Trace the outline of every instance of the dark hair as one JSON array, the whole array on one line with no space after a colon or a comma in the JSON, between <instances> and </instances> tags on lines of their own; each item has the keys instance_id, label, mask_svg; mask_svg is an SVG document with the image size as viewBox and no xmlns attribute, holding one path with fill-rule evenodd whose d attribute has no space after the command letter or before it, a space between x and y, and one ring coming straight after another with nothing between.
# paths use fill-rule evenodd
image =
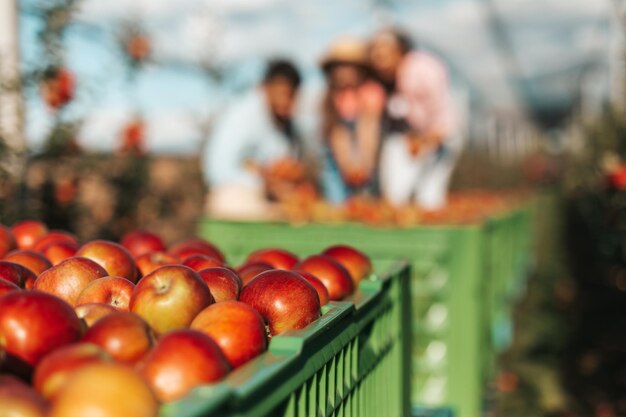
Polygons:
<instances>
[{"instance_id":1,"label":"dark hair","mask_svg":"<svg viewBox=\"0 0 626 417\"><path fill-rule=\"evenodd\" d=\"M279 77L285 79L296 88L301 84L301 77L296 67L290 61L283 59L269 60L262 83L268 83Z\"/></svg>"},{"instance_id":2,"label":"dark hair","mask_svg":"<svg viewBox=\"0 0 626 417\"><path fill-rule=\"evenodd\" d=\"M397 42L403 55L407 53L416 47L415 43L411 37L408 32L400 28L395 27L391 28L388 28L381 31L380 34L387 34L393 36Z\"/></svg>"}]
</instances>

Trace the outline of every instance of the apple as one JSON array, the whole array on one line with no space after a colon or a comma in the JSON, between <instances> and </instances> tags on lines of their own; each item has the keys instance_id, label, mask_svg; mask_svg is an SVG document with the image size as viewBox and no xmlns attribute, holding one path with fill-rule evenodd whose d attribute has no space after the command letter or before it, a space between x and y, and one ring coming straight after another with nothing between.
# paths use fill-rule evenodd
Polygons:
<instances>
[{"instance_id":1,"label":"apple","mask_svg":"<svg viewBox=\"0 0 626 417\"><path fill-rule=\"evenodd\" d=\"M267 263L259 261L253 261L245 263L236 270L238 274L242 280L243 285L245 285L249 282L255 277L261 273L270 270L275 269L274 267Z\"/></svg>"},{"instance_id":2,"label":"apple","mask_svg":"<svg viewBox=\"0 0 626 417\"><path fill-rule=\"evenodd\" d=\"M211 337L218 345L226 357L232 368L237 368L266 350L267 342L264 321L257 311L245 303L237 301L226 301L211 305L200 312L192 322L190 327Z\"/></svg>"},{"instance_id":3,"label":"apple","mask_svg":"<svg viewBox=\"0 0 626 417\"><path fill-rule=\"evenodd\" d=\"M196 271L199 271L207 268L222 267L224 266L223 262L211 257L204 255L192 255L182 261L182 265L188 266L189 267Z\"/></svg>"},{"instance_id":4,"label":"apple","mask_svg":"<svg viewBox=\"0 0 626 417\"><path fill-rule=\"evenodd\" d=\"M7 253L13 250L16 246L15 239L9 228L5 226L0 224L0 259L4 257Z\"/></svg>"},{"instance_id":5,"label":"apple","mask_svg":"<svg viewBox=\"0 0 626 417\"><path fill-rule=\"evenodd\" d=\"M33 272L38 276L43 272L53 266L51 262L40 253L29 250L15 250L6 255L4 259L6 261L17 263L27 268Z\"/></svg>"},{"instance_id":6,"label":"apple","mask_svg":"<svg viewBox=\"0 0 626 417\"><path fill-rule=\"evenodd\" d=\"M156 269L161 266L179 264L178 258L165 252L159 251L154 252L146 253L137 257L135 261L141 275L142 276L148 275L148 274Z\"/></svg>"},{"instance_id":7,"label":"apple","mask_svg":"<svg viewBox=\"0 0 626 417\"><path fill-rule=\"evenodd\" d=\"M148 385L137 372L125 365L113 363L93 363L85 366L73 373L63 388L59 392L51 406L49 417L155 417L158 412L158 404Z\"/></svg>"},{"instance_id":8,"label":"apple","mask_svg":"<svg viewBox=\"0 0 626 417\"><path fill-rule=\"evenodd\" d=\"M296 255L286 250L277 248L267 248L258 250L250 254L247 259L247 262L254 261L259 261L264 262L272 266L273 268L278 269L290 270L300 261Z\"/></svg>"},{"instance_id":9,"label":"apple","mask_svg":"<svg viewBox=\"0 0 626 417\"><path fill-rule=\"evenodd\" d=\"M0 277L17 285L21 288L31 289L32 288L37 277L31 270L17 263L5 261L0 261Z\"/></svg>"},{"instance_id":10,"label":"apple","mask_svg":"<svg viewBox=\"0 0 626 417\"><path fill-rule=\"evenodd\" d=\"M42 248L41 252L50 262L53 266L58 264L64 260L71 257L76 256L77 248L72 244L65 242L53 242Z\"/></svg>"},{"instance_id":11,"label":"apple","mask_svg":"<svg viewBox=\"0 0 626 417\"><path fill-rule=\"evenodd\" d=\"M47 417L48 403L35 390L19 379L11 375L6 375L0 374L0 416L5 417Z\"/></svg>"},{"instance_id":12,"label":"apple","mask_svg":"<svg viewBox=\"0 0 626 417\"><path fill-rule=\"evenodd\" d=\"M347 269L351 276L356 287L361 280L372 272L372 264L370 258L362 252L352 246L344 245L335 245L324 250L322 254L326 255L331 257L341 264Z\"/></svg>"},{"instance_id":13,"label":"apple","mask_svg":"<svg viewBox=\"0 0 626 417\"><path fill-rule=\"evenodd\" d=\"M54 243L64 243L73 246L76 250L79 246L78 238L74 235L70 233L60 230L51 230L36 241L32 248L35 251L40 252L47 246Z\"/></svg>"},{"instance_id":14,"label":"apple","mask_svg":"<svg viewBox=\"0 0 626 417\"><path fill-rule=\"evenodd\" d=\"M20 287L14 283L10 281L0 278L0 296L1 296L8 292L13 291L19 291Z\"/></svg>"},{"instance_id":15,"label":"apple","mask_svg":"<svg viewBox=\"0 0 626 417\"><path fill-rule=\"evenodd\" d=\"M97 303L89 303L87 304L82 304L75 307L74 309L77 315L80 319L84 321L87 327L91 327L96 322L107 315L118 312L118 309L109 304Z\"/></svg>"},{"instance_id":16,"label":"apple","mask_svg":"<svg viewBox=\"0 0 626 417\"><path fill-rule=\"evenodd\" d=\"M320 300L313 286L298 274L294 272L283 270L270 270L260 274L245 286L240 295L240 300L258 311L269 325L270 332L273 336L287 330L304 328L320 316Z\"/></svg>"},{"instance_id":17,"label":"apple","mask_svg":"<svg viewBox=\"0 0 626 417\"><path fill-rule=\"evenodd\" d=\"M38 277L34 284L34 288L43 291L53 294L69 303L71 306L75 306L79 295L86 288L88 284L97 279L108 275L106 271L94 261L81 257L71 257L54 266L43 273Z\"/></svg>"},{"instance_id":18,"label":"apple","mask_svg":"<svg viewBox=\"0 0 626 417\"><path fill-rule=\"evenodd\" d=\"M354 291L354 284L349 272L340 264L331 257L324 255L313 255L300 262L296 267L296 271L303 271L311 273L321 281L327 288L330 300L340 300L350 294Z\"/></svg>"},{"instance_id":19,"label":"apple","mask_svg":"<svg viewBox=\"0 0 626 417\"><path fill-rule=\"evenodd\" d=\"M77 256L85 257L94 261L104 268L110 276L118 276L123 277L134 283L137 282L138 276L137 269L134 261L130 253L122 246L113 242L102 240L94 240L83 245L77 253Z\"/></svg>"},{"instance_id":20,"label":"apple","mask_svg":"<svg viewBox=\"0 0 626 417\"><path fill-rule=\"evenodd\" d=\"M128 312L117 312L107 315L96 322L84 333L82 340L83 342L92 343L99 346L117 361L123 363L131 365L136 364L153 346L154 336L149 326L142 318L135 314Z\"/></svg>"},{"instance_id":21,"label":"apple","mask_svg":"<svg viewBox=\"0 0 626 417\"><path fill-rule=\"evenodd\" d=\"M44 398L53 399L67 382L70 377L75 371L88 364L113 361L111 356L98 346L90 343L77 343L61 347L44 356L35 369L33 376L33 386Z\"/></svg>"},{"instance_id":22,"label":"apple","mask_svg":"<svg viewBox=\"0 0 626 417\"><path fill-rule=\"evenodd\" d=\"M321 306L328 304L329 300L329 295L328 291L323 283L317 277L310 273L305 271L297 271L300 276L301 276L312 285L318 294L320 301Z\"/></svg>"},{"instance_id":23,"label":"apple","mask_svg":"<svg viewBox=\"0 0 626 417\"><path fill-rule=\"evenodd\" d=\"M171 247L168 252L182 260L190 256L199 254L200 255L206 255L219 261L224 263L225 258L221 251L214 245L202 239L191 239L179 243Z\"/></svg>"},{"instance_id":24,"label":"apple","mask_svg":"<svg viewBox=\"0 0 626 417\"><path fill-rule=\"evenodd\" d=\"M43 356L57 348L78 341L82 334L82 324L70 305L55 296L39 291L33 290L31 291L16 291L10 292L0 297L0 348L4 348L8 354L16 357L27 364L32 366L36 365Z\"/></svg>"},{"instance_id":25,"label":"apple","mask_svg":"<svg viewBox=\"0 0 626 417\"><path fill-rule=\"evenodd\" d=\"M122 311L128 311L130 299L135 285L126 279L121 277L110 277L99 278L89 283L81 292L76 301L76 305L92 303L100 303L109 304Z\"/></svg>"},{"instance_id":26,"label":"apple","mask_svg":"<svg viewBox=\"0 0 626 417\"><path fill-rule=\"evenodd\" d=\"M231 300L237 300L242 286L242 281L235 272L227 268L219 267L209 268L198 271L201 278L207 285L216 303Z\"/></svg>"},{"instance_id":27,"label":"apple","mask_svg":"<svg viewBox=\"0 0 626 417\"><path fill-rule=\"evenodd\" d=\"M38 239L48 233L48 227L43 223L36 220L25 220L12 225L11 231L15 239L18 249L29 249L33 247Z\"/></svg>"},{"instance_id":28,"label":"apple","mask_svg":"<svg viewBox=\"0 0 626 417\"><path fill-rule=\"evenodd\" d=\"M120 244L125 247L134 258L136 258L147 253L165 251L166 247L160 237L155 234L145 230L135 230L125 234L122 238Z\"/></svg>"},{"instance_id":29,"label":"apple","mask_svg":"<svg viewBox=\"0 0 626 417\"><path fill-rule=\"evenodd\" d=\"M130 310L145 319L158 334L163 334L171 330L188 326L196 315L203 309L214 302L209 289L197 272L188 267L180 265L169 265L160 267L141 279L134 289L130 302Z\"/></svg>"},{"instance_id":30,"label":"apple","mask_svg":"<svg viewBox=\"0 0 626 417\"><path fill-rule=\"evenodd\" d=\"M193 388L199 385L217 381L223 378L230 370L230 365L217 344L208 336L197 330L183 329L173 331L161 337L157 344L140 365L139 370L161 402L167 402L182 398Z\"/></svg>"}]
</instances>

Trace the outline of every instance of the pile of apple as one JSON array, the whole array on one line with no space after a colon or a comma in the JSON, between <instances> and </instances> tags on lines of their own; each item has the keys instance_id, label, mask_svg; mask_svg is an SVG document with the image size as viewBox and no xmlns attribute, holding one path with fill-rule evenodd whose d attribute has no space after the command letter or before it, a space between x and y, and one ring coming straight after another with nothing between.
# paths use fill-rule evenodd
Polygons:
<instances>
[{"instance_id":1,"label":"pile of apple","mask_svg":"<svg viewBox=\"0 0 626 417\"><path fill-rule=\"evenodd\" d=\"M119 242L96 240L80 244L76 236L64 231L50 230L40 221L26 220L9 227L0 225L0 416L101 417L139 417L156 415L160 404L183 398L193 387L218 381L230 372L265 351L270 338L287 330L304 328L320 316L321 305L350 295L361 279L371 273L371 263L367 256L355 248L340 244L303 260L286 250L273 248L256 251L238 269L230 268L218 248L205 240L191 239L167 248L158 236L146 231L132 231Z\"/></svg>"}]
</instances>

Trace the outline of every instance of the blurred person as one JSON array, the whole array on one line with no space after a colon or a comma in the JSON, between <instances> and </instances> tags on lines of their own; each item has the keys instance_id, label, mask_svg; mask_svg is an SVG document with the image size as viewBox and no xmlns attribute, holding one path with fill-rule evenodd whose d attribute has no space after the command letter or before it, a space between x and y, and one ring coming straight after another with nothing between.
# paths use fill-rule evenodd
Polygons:
<instances>
[{"instance_id":1,"label":"blurred person","mask_svg":"<svg viewBox=\"0 0 626 417\"><path fill-rule=\"evenodd\" d=\"M408 205L412 200L423 208L431 210L441 208L445 203L450 178L462 145L456 124L450 92L447 67L438 59L425 51L413 49L411 39L398 30L384 30L375 35L370 42L369 55L370 65L390 96L384 115L384 141L381 148L380 167L380 189L385 199L395 206Z\"/></svg>"},{"instance_id":2,"label":"blurred person","mask_svg":"<svg viewBox=\"0 0 626 417\"><path fill-rule=\"evenodd\" d=\"M292 118L301 77L295 66L287 60L269 61L263 80L259 86L241 97L229 107L217 122L203 156L203 174L210 190L207 201L207 210L216 217L229 218L271 218L278 215L276 205L272 202L288 192L290 182L296 182L305 175L305 168L299 159L304 152L295 130Z\"/></svg>"},{"instance_id":3,"label":"blurred person","mask_svg":"<svg viewBox=\"0 0 626 417\"><path fill-rule=\"evenodd\" d=\"M343 38L332 44L324 58L321 65L327 80L327 90L323 105L323 133L325 141L324 164L322 175L322 185L326 199L332 203L341 203L354 194L376 194L376 176L381 130L381 123L385 100L384 90L380 84L372 79L367 62L367 46L365 42L351 38Z\"/></svg>"}]
</instances>

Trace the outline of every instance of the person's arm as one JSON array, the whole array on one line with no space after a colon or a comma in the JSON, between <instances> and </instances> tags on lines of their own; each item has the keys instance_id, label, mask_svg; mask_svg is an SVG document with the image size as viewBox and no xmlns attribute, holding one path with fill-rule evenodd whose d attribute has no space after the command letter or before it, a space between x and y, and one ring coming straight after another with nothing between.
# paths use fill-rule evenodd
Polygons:
<instances>
[{"instance_id":1,"label":"person's arm","mask_svg":"<svg viewBox=\"0 0 626 417\"><path fill-rule=\"evenodd\" d=\"M358 149L353 146L351 134L348 128L342 125L336 125L330 130L329 145L330 149L342 176L346 182L351 185L359 185L366 181L367 173L362 163Z\"/></svg>"}]
</instances>

